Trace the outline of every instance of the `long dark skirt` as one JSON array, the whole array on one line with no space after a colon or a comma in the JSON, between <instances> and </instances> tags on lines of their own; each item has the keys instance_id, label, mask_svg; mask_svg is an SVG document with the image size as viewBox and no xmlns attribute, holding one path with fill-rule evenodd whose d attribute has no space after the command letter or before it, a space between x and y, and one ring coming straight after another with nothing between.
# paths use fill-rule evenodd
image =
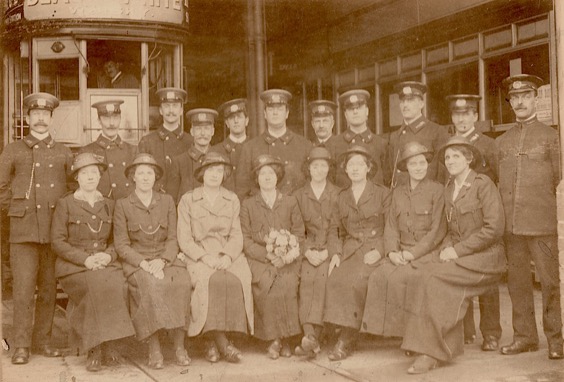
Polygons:
<instances>
[{"instance_id":1,"label":"long dark skirt","mask_svg":"<svg viewBox=\"0 0 564 382\"><path fill-rule=\"evenodd\" d=\"M77 344L82 353L104 342L118 339L134 335L135 333L129 314L127 303L127 285L121 268L109 267L104 269L93 271L89 270L59 278L63 290L69 295L69 303L67 307L67 316L71 330L71 342Z\"/></svg>"},{"instance_id":2,"label":"long dark skirt","mask_svg":"<svg viewBox=\"0 0 564 382\"><path fill-rule=\"evenodd\" d=\"M238 332L247 334L247 320L244 301L243 292L240 280L233 274L227 271L217 271L210 277L208 290L209 298L207 318L201 333L211 331Z\"/></svg>"},{"instance_id":3,"label":"long dark skirt","mask_svg":"<svg viewBox=\"0 0 564 382\"><path fill-rule=\"evenodd\" d=\"M413 277L414 272L418 272L410 264L397 266L386 260L382 264L377 267L369 277L366 304L361 331L377 335L402 337L405 329L405 315L404 311L406 287L409 279Z\"/></svg>"},{"instance_id":4,"label":"long dark skirt","mask_svg":"<svg viewBox=\"0 0 564 382\"><path fill-rule=\"evenodd\" d=\"M327 279L325 312L323 321L333 324L359 330L360 329L364 311L368 281L370 275L375 267L364 264L364 254L356 253L342 262L338 268L333 269L332 273Z\"/></svg>"},{"instance_id":5,"label":"long dark skirt","mask_svg":"<svg viewBox=\"0 0 564 382\"><path fill-rule=\"evenodd\" d=\"M130 311L137 338L142 341L160 329L184 328L189 321L190 313L191 284L189 274L184 267L164 267L164 279L161 280L142 270L138 270L128 278L130 298Z\"/></svg>"},{"instance_id":6,"label":"long dark skirt","mask_svg":"<svg viewBox=\"0 0 564 382\"><path fill-rule=\"evenodd\" d=\"M463 354L464 348L463 320L467 310L470 299L484 293L500 281L502 275L481 273L466 269L453 262L429 264L416 270L413 276L408 282L406 292L406 326L402 345L402 349L428 355L442 361L448 361L458 355Z\"/></svg>"},{"instance_id":7,"label":"long dark skirt","mask_svg":"<svg viewBox=\"0 0 564 382\"><path fill-rule=\"evenodd\" d=\"M299 313L300 321L302 325L306 324L323 325L323 317L325 305L327 279L329 263L329 259L316 267L310 264L307 259L302 259L299 292Z\"/></svg>"},{"instance_id":8,"label":"long dark skirt","mask_svg":"<svg viewBox=\"0 0 564 382\"><path fill-rule=\"evenodd\" d=\"M296 262L295 262L276 271L272 265L265 271L258 275L253 274L253 279L252 288L254 300L255 332L255 336L262 340L269 341L278 338L285 338L294 336L301 333L301 328L299 320L298 295L299 275L299 269ZM252 262L250 263L252 272L257 271Z\"/></svg>"}]
</instances>

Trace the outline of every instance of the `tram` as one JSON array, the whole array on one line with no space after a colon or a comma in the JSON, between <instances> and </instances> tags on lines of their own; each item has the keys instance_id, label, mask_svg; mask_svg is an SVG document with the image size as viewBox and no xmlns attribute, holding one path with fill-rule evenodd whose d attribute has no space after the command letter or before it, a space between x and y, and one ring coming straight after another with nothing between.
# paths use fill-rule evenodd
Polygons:
<instances>
[{"instance_id":1,"label":"tram","mask_svg":"<svg viewBox=\"0 0 564 382\"><path fill-rule=\"evenodd\" d=\"M108 99L123 99L121 134L123 139L135 144L160 119L155 91L162 87L183 87L183 42L188 36L188 0L9 0L5 10L5 31L2 37L4 53L3 61L4 145L22 138L28 133L22 101L25 96L33 92L48 92L60 99L60 105L53 113L52 137L70 147L79 147L95 141L101 130L93 103Z\"/></svg>"}]
</instances>

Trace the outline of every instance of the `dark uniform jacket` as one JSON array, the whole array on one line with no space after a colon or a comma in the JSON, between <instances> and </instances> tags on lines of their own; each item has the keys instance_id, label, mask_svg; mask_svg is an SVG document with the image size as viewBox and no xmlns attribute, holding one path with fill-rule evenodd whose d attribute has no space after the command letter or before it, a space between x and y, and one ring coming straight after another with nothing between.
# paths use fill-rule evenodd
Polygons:
<instances>
[{"instance_id":1,"label":"dark uniform jacket","mask_svg":"<svg viewBox=\"0 0 564 382\"><path fill-rule=\"evenodd\" d=\"M192 146L184 153L173 158L170 168L166 187L169 193L175 200L176 204L178 204L185 193L198 187L202 184L198 180L194 178L194 173L195 169L199 168L206 154Z\"/></svg>"},{"instance_id":2,"label":"dark uniform jacket","mask_svg":"<svg viewBox=\"0 0 564 382\"><path fill-rule=\"evenodd\" d=\"M222 142L211 147L211 151L218 152L222 154L226 158L230 160L230 162L233 166L233 171L230 176L223 184L224 187L229 190L237 193L236 176L237 168L238 170L239 160L241 155L242 147L248 140L241 143L235 143L228 137Z\"/></svg>"},{"instance_id":3,"label":"dark uniform jacket","mask_svg":"<svg viewBox=\"0 0 564 382\"><path fill-rule=\"evenodd\" d=\"M316 137L314 137L311 141L313 147L325 147L331 143L328 143L336 138L336 136L332 135L326 141L322 142ZM333 159L335 159L334 157Z\"/></svg>"},{"instance_id":4,"label":"dark uniform jacket","mask_svg":"<svg viewBox=\"0 0 564 382\"><path fill-rule=\"evenodd\" d=\"M157 131L152 132L141 139L138 148L140 153L148 153L152 155L164 171L164 176L155 183L155 190L157 190L168 193L166 188L168 173L174 157L187 151L193 145L193 139L191 135L185 133L181 127L172 132L169 131L162 126L160 126ZM177 196L170 194L174 197Z\"/></svg>"},{"instance_id":5,"label":"dark uniform jacket","mask_svg":"<svg viewBox=\"0 0 564 382\"><path fill-rule=\"evenodd\" d=\"M126 177L124 171L127 166L131 164L137 153L136 147L122 140L119 134L114 141L108 139L100 134L95 142L89 144L80 149L79 153L88 152L104 157L104 160L108 167L102 174L98 187L103 196L116 200L129 195L134 188L133 182Z\"/></svg>"},{"instance_id":6,"label":"dark uniform jacket","mask_svg":"<svg viewBox=\"0 0 564 382\"><path fill-rule=\"evenodd\" d=\"M341 155L351 147L357 145L365 147L371 155L378 168L370 173L375 174L373 180L375 183L384 184L384 176L382 170L385 169L386 151L387 147L386 140L380 136L373 133L368 129L360 134L356 134L352 130L348 129L340 135L332 137L325 146L330 152L332 157L337 165L335 180L335 185L342 189L347 188L351 183L344 169L341 165Z\"/></svg>"},{"instance_id":7,"label":"dark uniform jacket","mask_svg":"<svg viewBox=\"0 0 564 382\"><path fill-rule=\"evenodd\" d=\"M296 190L305 184L305 178L302 171L302 166L311 148L311 143L303 137L293 132L288 128L286 133L281 138L276 138L271 135L267 131L249 141L243 146L235 181L238 189L237 191L240 201L244 199L257 191L257 187L252 172L252 165L253 159L262 154L268 154L279 157L285 165L285 177L278 185L278 190L283 193L289 194Z\"/></svg>"},{"instance_id":8,"label":"dark uniform jacket","mask_svg":"<svg viewBox=\"0 0 564 382\"><path fill-rule=\"evenodd\" d=\"M72 192L59 200L53 217L51 233L51 246L58 256L56 262L56 274L58 278L88 270L83 263L90 255L100 252L104 252L110 255L112 259L109 265L121 268L112 242L112 225L114 205L114 201L106 198L95 203L92 208L88 202L76 199Z\"/></svg>"},{"instance_id":9,"label":"dark uniform jacket","mask_svg":"<svg viewBox=\"0 0 564 382\"><path fill-rule=\"evenodd\" d=\"M536 117L528 121L516 125L496 139L497 165L499 177L499 186L506 218L505 230L516 235L557 235L556 198L556 190L560 177L560 164L558 131L538 121Z\"/></svg>"},{"instance_id":10,"label":"dark uniform jacket","mask_svg":"<svg viewBox=\"0 0 564 382\"><path fill-rule=\"evenodd\" d=\"M393 191L391 204L386 223L384 234L386 255L392 252L397 252L401 250L406 250L413 254L416 259L428 254L438 246L444 238L447 230L447 226L444 211L444 186L434 181L425 178L412 191L408 182L398 186Z\"/></svg>"},{"instance_id":11,"label":"dark uniform jacket","mask_svg":"<svg viewBox=\"0 0 564 382\"><path fill-rule=\"evenodd\" d=\"M50 232L52 215L58 199L67 192L67 175L70 171L73 158L70 149L60 143L55 142L51 136L41 141L29 134L23 140L11 143L5 147L0 157L0 206L4 209L8 208L8 215L10 219L10 243L23 243L27 242L44 244L50 242Z\"/></svg>"},{"instance_id":12,"label":"dark uniform jacket","mask_svg":"<svg viewBox=\"0 0 564 382\"><path fill-rule=\"evenodd\" d=\"M459 257L454 262L463 267L473 271L485 273L504 273L506 265L506 258L502 240L505 220L501 198L495 185L488 177L471 170L455 201L452 200L454 189L454 180L449 181L445 190L445 209L448 225L448 232L440 248L453 247Z\"/></svg>"},{"instance_id":13,"label":"dark uniform jacket","mask_svg":"<svg viewBox=\"0 0 564 382\"><path fill-rule=\"evenodd\" d=\"M422 116L406 126L405 122L398 130L391 133L388 150L389 177L386 181L386 184L390 184L394 187L398 184L406 182L408 178L407 174L399 172L397 167L403 147L407 142L416 141L424 145L436 154L442 146L448 139L448 129L429 120ZM436 180L443 183L448 175L444 169L438 165L440 159L435 156L429 166L427 177L432 180ZM390 183L393 179L394 184Z\"/></svg>"},{"instance_id":14,"label":"dark uniform jacket","mask_svg":"<svg viewBox=\"0 0 564 382\"><path fill-rule=\"evenodd\" d=\"M177 240L177 226L176 207L170 195L153 192L153 197L148 208L140 200L134 191L128 197L118 200L115 207L114 216L114 243L116 251L123 265L125 276L127 277L139 269L139 264L144 260L148 261L159 258L166 260L166 266L177 266L186 267L176 258L179 251Z\"/></svg>"},{"instance_id":15,"label":"dark uniform jacket","mask_svg":"<svg viewBox=\"0 0 564 382\"><path fill-rule=\"evenodd\" d=\"M357 253L362 255L374 249L378 250L382 256L385 256L384 247L384 232L386 217L390 206L391 194L386 187L368 181L362 194L357 204L350 188L341 191L338 197L338 206L336 212L332 216L328 241L329 256L340 255L342 261Z\"/></svg>"}]
</instances>

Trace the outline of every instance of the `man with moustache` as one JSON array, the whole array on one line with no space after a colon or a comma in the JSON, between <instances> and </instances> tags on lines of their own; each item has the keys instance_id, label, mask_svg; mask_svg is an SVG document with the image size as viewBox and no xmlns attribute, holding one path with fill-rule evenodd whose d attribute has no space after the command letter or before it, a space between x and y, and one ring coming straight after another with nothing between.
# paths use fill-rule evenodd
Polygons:
<instances>
[{"instance_id":1,"label":"man with moustache","mask_svg":"<svg viewBox=\"0 0 564 382\"><path fill-rule=\"evenodd\" d=\"M104 71L108 77L109 83L108 87L113 88L124 88L139 89L139 82L136 77L129 73L125 73L121 71L122 63L112 59L104 63Z\"/></svg>"},{"instance_id":2,"label":"man with moustache","mask_svg":"<svg viewBox=\"0 0 564 382\"><path fill-rule=\"evenodd\" d=\"M325 146L333 137L333 128L335 123L335 119L337 106L334 102L326 100L317 100L309 103L310 114L311 118L311 124L316 136L312 141L313 147Z\"/></svg>"},{"instance_id":3,"label":"man with moustache","mask_svg":"<svg viewBox=\"0 0 564 382\"><path fill-rule=\"evenodd\" d=\"M198 108L190 110L186 114L186 118L190 120L191 126L190 133L193 137L194 143L186 152L173 158L166 187L169 194L173 196L177 204L185 193L201 185L201 184L194 176L194 170L201 165L205 155L210 148L210 143L213 137L215 131L214 124L218 114L215 110L206 108Z\"/></svg>"},{"instance_id":4,"label":"man with moustache","mask_svg":"<svg viewBox=\"0 0 564 382\"><path fill-rule=\"evenodd\" d=\"M247 141L246 129L249 122L247 111L246 100L241 98L228 101L219 107L219 111L223 116L225 124L229 131L229 136L222 142L213 146L211 150L219 153L230 160L233 170L232 174L227 178L223 184L224 187L236 193L237 186L235 180L235 174L237 170L243 144Z\"/></svg>"},{"instance_id":5,"label":"man with moustache","mask_svg":"<svg viewBox=\"0 0 564 382\"><path fill-rule=\"evenodd\" d=\"M499 178L499 188L503 203L506 217L505 235L506 251L508 262L508 288L512 303L513 342L501 348L501 354L511 355L538 350L539 341L536 324L530 263L533 259L541 285L543 308L543 327L548 344L548 359L564 359L563 345L557 234L557 216L556 189L560 180L560 151L558 131L538 121L537 116L538 89L542 84L542 79L536 76L521 74L508 77L502 83L506 87L510 104L516 116L516 123L507 131L496 139L497 171Z\"/></svg>"},{"instance_id":6,"label":"man with moustache","mask_svg":"<svg viewBox=\"0 0 564 382\"><path fill-rule=\"evenodd\" d=\"M0 205L2 209L7 209L10 220L10 260L13 276L13 302L14 306L13 323L14 336L11 345L15 350L11 360L13 364L25 364L29 362L30 348L35 353L50 357L62 356L62 352L50 345L56 298L55 255L50 246L50 232L52 213L59 198L67 192L67 175L70 171L72 163L72 154L69 148L54 141L49 132L52 121L53 110L59 105L59 100L51 94L39 92L28 95L22 100L27 111L26 120L30 128L30 133L21 140L8 144L0 156ZM37 296L34 313L34 295L37 287Z\"/></svg>"},{"instance_id":7,"label":"man with moustache","mask_svg":"<svg viewBox=\"0 0 564 382\"><path fill-rule=\"evenodd\" d=\"M163 176L155 182L155 189L165 193L169 193L166 187L168 176L172 162L172 158L185 152L193 145L193 139L191 135L184 132L181 121L183 114L183 104L186 102L187 94L183 89L168 87L157 90L156 94L160 101L159 112L163 119L163 123L157 130L152 132L145 136L140 140L138 148L140 153L148 153L152 155L164 172ZM177 195L170 194L174 197Z\"/></svg>"},{"instance_id":8,"label":"man with moustache","mask_svg":"<svg viewBox=\"0 0 564 382\"><path fill-rule=\"evenodd\" d=\"M253 179L252 170L252 163L254 159L263 154L267 154L278 157L285 165L285 176L279 183L277 188L281 193L290 194L305 184L305 180L301 168L311 148L311 143L302 136L291 131L286 124L289 113L289 102L292 96L290 92L282 89L270 89L263 92L260 96L265 105L264 114L267 125L267 129L260 135L251 140L243 146L236 176L237 192L241 201L247 197L254 194L258 189Z\"/></svg>"},{"instance_id":9,"label":"man with moustache","mask_svg":"<svg viewBox=\"0 0 564 382\"><path fill-rule=\"evenodd\" d=\"M495 161L495 141L478 130L475 125L478 120L478 103L481 97L477 95L455 94L446 97L451 113L451 118L454 125L453 135L464 137L482 153L482 161L475 166L474 171L486 175L496 184L497 178L493 168ZM482 351L494 351L498 349L498 342L501 337L502 331L500 319L499 290L497 286L479 297L480 317L480 328L483 340L481 347ZM475 330L473 306L473 302L471 301L464 321L465 343L472 343L475 337Z\"/></svg>"},{"instance_id":10,"label":"man with moustache","mask_svg":"<svg viewBox=\"0 0 564 382\"><path fill-rule=\"evenodd\" d=\"M371 132L368 127L367 123L369 114L368 102L370 98L369 92L362 89L354 89L344 93L339 97L339 101L343 107L345 117L347 124L347 128L344 132L330 140L326 144L326 148L331 152L331 156L337 160L346 151L353 146L361 146L367 149L373 160L377 168L373 169L375 176L372 181L383 185L384 179L383 171L386 158L386 141L378 135ZM350 185L350 180L346 173L344 168L339 167L336 172L336 177L335 182L337 186L344 189Z\"/></svg>"},{"instance_id":11,"label":"man with moustache","mask_svg":"<svg viewBox=\"0 0 564 382\"><path fill-rule=\"evenodd\" d=\"M137 148L133 145L123 141L119 134L119 129L121 121L121 110L120 106L125 101L116 99L116 100L99 101L91 106L97 110L99 122L102 128L102 132L95 141L83 147L79 153L87 152L92 153L104 158L104 162L108 165L107 170L102 173L98 187L103 196L116 200L128 196L134 187L130 180L126 177L124 172L126 167L130 165L137 153Z\"/></svg>"},{"instance_id":12,"label":"man with moustache","mask_svg":"<svg viewBox=\"0 0 564 382\"><path fill-rule=\"evenodd\" d=\"M403 123L399 129L391 133L388 148L388 163L390 167L389 173L390 179L387 179L387 183L393 188L407 180L407 175L401 172L397 167L401 149L407 142L413 141L417 141L436 153L439 149L448 139L448 133L447 129L429 120L423 116L422 111L425 105L424 96L427 90L427 86L421 82L411 81L406 81L398 83L394 87L394 92L399 95L400 105L400 109L403 119ZM429 165L427 177L432 180L442 181L439 171L438 161L435 157Z\"/></svg>"}]
</instances>

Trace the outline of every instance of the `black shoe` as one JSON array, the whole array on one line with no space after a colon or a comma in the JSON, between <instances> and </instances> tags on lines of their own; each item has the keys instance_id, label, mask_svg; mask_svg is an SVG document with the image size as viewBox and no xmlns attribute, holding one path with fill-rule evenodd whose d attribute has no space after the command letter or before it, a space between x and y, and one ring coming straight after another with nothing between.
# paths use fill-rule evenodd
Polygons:
<instances>
[{"instance_id":1,"label":"black shoe","mask_svg":"<svg viewBox=\"0 0 564 382\"><path fill-rule=\"evenodd\" d=\"M497 350L499 346L498 339L498 338L492 335L487 335L483 340L483 342L481 346L482 351L493 351Z\"/></svg>"},{"instance_id":2,"label":"black shoe","mask_svg":"<svg viewBox=\"0 0 564 382\"><path fill-rule=\"evenodd\" d=\"M100 345L98 345L88 351L86 366L87 371L94 372L100 371L102 368L101 362L102 360L102 350Z\"/></svg>"},{"instance_id":3,"label":"black shoe","mask_svg":"<svg viewBox=\"0 0 564 382\"><path fill-rule=\"evenodd\" d=\"M533 352L538 350L538 344L534 343L529 343L518 340L516 340L509 345L501 347L501 354L506 355L514 355L525 352Z\"/></svg>"},{"instance_id":4,"label":"black shoe","mask_svg":"<svg viewBox=\"0 0 564 382\"><path fill-rule=\"evenodd\" d=\"M49 345L40 345L32 348L33 353L36 354L42 355L46 357L60 357L63 355L63 351L60 349L52 347Z\"/></svg>"},{"instance_id":5,"label":"black shoe","mask_svg":"<svg viewBox=\"0 0 564 382\"><path fill-rule=\"evenodd\" d=\"M561 344L557 345L549 344L548 358L552 360L564 359L564 352L563 345Z\"/></svg>"},{"instance_id":6,"label":"black shoe","mask_svg":"<svg viewBox=\"0 0 564 382\"><path fill-rule=\"evenodd\" d=\"M23 364L27 364L29 361L29 354L30 356L29 348L25 347L19 347L21 348L16 348L11 360L12 364L20 365Z\"/></svg>"}]
</instances>

